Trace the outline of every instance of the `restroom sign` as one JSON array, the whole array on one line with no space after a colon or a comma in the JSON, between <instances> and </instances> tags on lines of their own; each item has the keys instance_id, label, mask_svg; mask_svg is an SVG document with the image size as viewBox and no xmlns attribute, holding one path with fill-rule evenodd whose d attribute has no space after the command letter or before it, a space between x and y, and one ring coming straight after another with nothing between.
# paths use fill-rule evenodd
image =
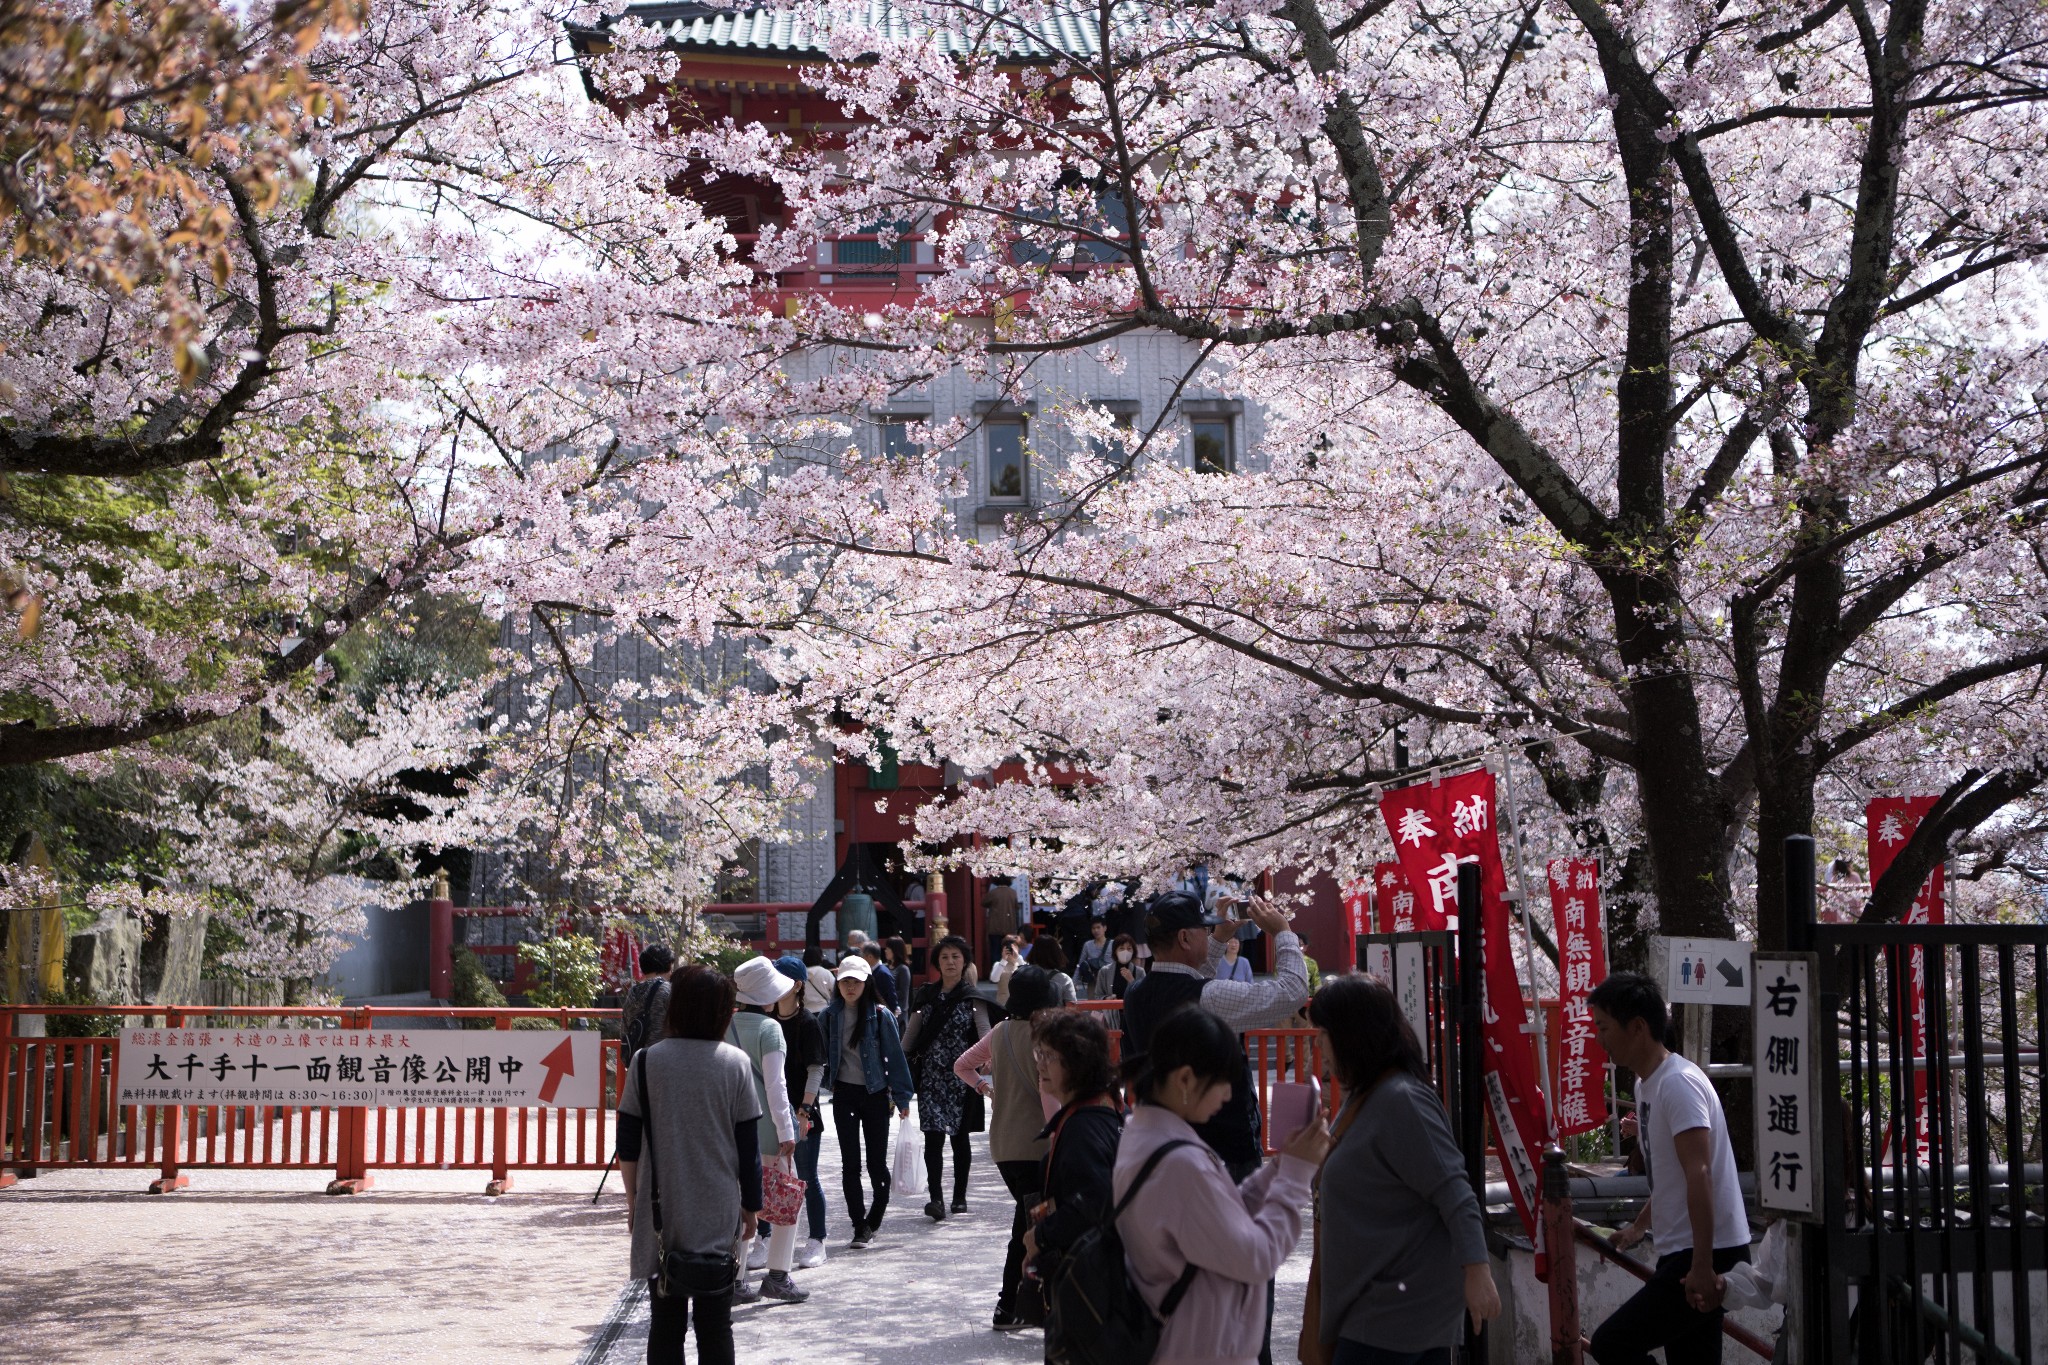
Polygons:
<instances>
[{"instance_id":1,"label":"restroom sign","mask_svg":"<svg viewBox=\"0 0 2048 1365\"><path fill-rule=\"evenodd\" d=\"M1667 939L1669 949L1665 991L1667 1000L1674 1003L1747 1006L1751 1001L1752 974L1752 944L1740 941L1687 938Z\"/></svg>"}]
</instances>

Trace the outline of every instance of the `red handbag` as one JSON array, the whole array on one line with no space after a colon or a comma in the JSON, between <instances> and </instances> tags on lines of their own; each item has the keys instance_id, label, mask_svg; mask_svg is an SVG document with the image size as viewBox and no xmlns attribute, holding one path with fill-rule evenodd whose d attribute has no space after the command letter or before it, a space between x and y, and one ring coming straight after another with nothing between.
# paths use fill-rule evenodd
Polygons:
<instances>
[{"instance_id":1,"label":"red handbag","mask_svg":"<svg viewBox=\"0 0 2048 1365\"><path fill-rule=\"evenodd\" d=\"M760 1215L763 1222L777 1226L795 1226L802 1211L808 1183L777 1165L763 1164L762 1175L763 1208Z\"/></svg>"}]
</instances>

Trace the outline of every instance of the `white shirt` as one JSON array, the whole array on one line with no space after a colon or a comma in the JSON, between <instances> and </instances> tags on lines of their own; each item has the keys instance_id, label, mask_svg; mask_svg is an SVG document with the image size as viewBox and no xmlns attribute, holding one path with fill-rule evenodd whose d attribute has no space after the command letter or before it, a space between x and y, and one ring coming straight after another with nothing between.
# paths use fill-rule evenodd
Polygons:
<instances>
[{"instance_id":1,"label":"white shirt","mask_svg":"<svg viewBox=\"0 0 2048 1365\"><path fill-rule=\"evenodd\" d=\"M1659 1258L1693 1249L1685 1179L1675 1149L1675 1135L1695 1129L1708 1129L1714 1218L1714 1249L1749 1246L1750 1233L1723 1108L1702 1069L1674 1051L1635 1086L1639 1130L1651 1192L1651 1231Z\"/></svg>"}]
</instances>

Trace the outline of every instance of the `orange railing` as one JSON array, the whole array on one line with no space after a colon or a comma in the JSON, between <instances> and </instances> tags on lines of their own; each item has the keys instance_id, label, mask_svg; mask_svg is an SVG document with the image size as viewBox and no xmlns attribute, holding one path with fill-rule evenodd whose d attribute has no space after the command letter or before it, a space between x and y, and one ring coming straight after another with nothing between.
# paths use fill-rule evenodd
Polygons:
<instances>
[{"instance_id":1,"label":"orange railing","mask_svg":"<svg viewBox=\"0 0 2048 1365\"><path fill-rule=\"evenodd\" d=\"M611 1160L613 1111L621 1078L617 1042L601 1043L601 1100L596 1109L520 1108L469 1106L407 1107L244 1105L120 1105L117 1039L20 1037L15 1017L93 1014L162 1021L162 1028L234 1027L236 1021L263 1021L267 1031L288 1020L305 1029L376 1029L383 1020L394 1032L416 1020L481 1021L509 1030L515 1018L539 1018L566 1028L576 1019L616 1018L617 1011L535 1009L207 1007L44 1007L0 1006L0 1188L14 1181L5 1169L88 1167L155 1169L152 1193L182 1187L188 1170L211 1168L332 1169L329 1192L352 1192L369 1186L373 1169L449 1169L490 1171L489 1194L510 1190L513 1170L601 1170Z\"/></svg>"},{"instance_id":2,"label":"orange railing","mask_svg":"<svg viewBox=\"0 0 2048 1365\"><path fill-rule=\"evenodd\" d=\"M1326 1112L1334 1116L1340 1104L1339 1089L1333 1077L1325 1077L1320 1046L1315 1029L1276 1028L1248 1030L1241 1037L1257 1089L1261 1122L1261 1148L1270 1155L1278 1149L1271 1143L1270 1122L1272 1085L1280 1082L1305 1083L1316 1077L1323 1085ZM1074 1008L1099 1012L1116 1012L1120 1006L1116 1000L1089 1000L1076 1002ZM1111 1059L1121 1062L1121 1030L1110 1029Z\"/></svg>"},{"instance_id":3,"label":"orange railing","mask_svg":"<svg viewBox=\"0 0 2048 1365\"><path fill-rule=\"evenodd\" d=\"M120 1105L117 1039L22 1037L14 1021L18 1016L114 1015L167 1028L233 1028L238 1020L272 1031L288 1021L305 1030L417 1027L419 1019L450 1025L479 1022L509 1030L517 1017L545 1020L565 1029L575 1020L616 1019L617 1010L303 1007L0 1006L0 1189L15 1182L9 1171L88 1167L153 1170L152 1193L182 1188L192 1170L227 1168L330 1170L329 1192L346 1193L368 1188L377 1169L488 1170L487 1194L508 1191L516 1170L602 1170L611 1159L616 1098L623 1079L616 1040L601 1043L603 1087L598 1107L577 1109L467 1106ZM1322 1069L1313 1029L1262 1029L1243 1035L1264 1114L1276 1081L1305 1081ZM1114 1010L1114 1001L1089 1001L1079 1008ZM1326 1100L1334 1113L1337 1088L1326 1082ZM1111 1030L1113 1056L1122 1035Z\"/></svg>"}]
</instances>

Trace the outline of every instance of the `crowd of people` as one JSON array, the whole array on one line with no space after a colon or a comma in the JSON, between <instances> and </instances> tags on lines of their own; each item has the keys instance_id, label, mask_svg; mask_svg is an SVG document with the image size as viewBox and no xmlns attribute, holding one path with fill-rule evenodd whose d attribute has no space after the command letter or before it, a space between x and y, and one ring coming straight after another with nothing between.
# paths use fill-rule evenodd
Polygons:
<instances>
[{"instance_id":1,"label":"crowd of people","mask_svg":"<svg viewBox=\"0 0 2048 1365\"><path fill-rule=\"evenodd\" d=\"M1300 940L1277 908L1251 900L1247 917L1271 950L1271 973L1238 972L1240 923L1186 890L1146 902L1144 960L1131 936L1094 933L1075 967L1117 1010L1078 1010L1065 952L1002 942L985 998L969 943L948 935L931 950L931 979L914 986L902 944L845 945L835 964L754 957L728 975L649 949L623 1013L629 1077L619 1105L619 1155L628 1197L632 1273L653 1286L649 1362L675 1365L692 1327L705 1365L734 1360L731 1306L761 1300L804 1302L794 1273L826 1261L827 1201L817 1182L822 1102L832 1106L852 1250L874 1246L892 1202L891 1126L916 1108L930 1221L967 1212L973 1133L980 1132L1013 1205L990 1324L998 1332L1045 1328L1048 1361L1091 1361L1061 1308L1062 1280L1113 1233L1129 1288L1157 1323L1156 1362L1449 1365L1453 1342L1500 1311L1482 1218L1461 1151L1412 1029L1385 983L1357 972L1331 978L1312 993ZM1596 1360L1635 1363L1660 1344L1672 1360L1717 1360L1720 1280L1747 1252L1747 1229L1718 1102L1691 1065L1662 1052L1663 1004L1651 982L1618 974L1592 996L1595 1018L1617 1056L1640 1068L1653 1191L1640 1226L1667 1249L1650 1284L1593 1339ZM1268 1160L1243 1031L1293 1022L1304 1011L1341 1102L1305 1121ZM1311 1204L1316 1236L1303 1323L1275 1325L1273 1277L1295 1247Z\"/></svg>"}]
</instances>

